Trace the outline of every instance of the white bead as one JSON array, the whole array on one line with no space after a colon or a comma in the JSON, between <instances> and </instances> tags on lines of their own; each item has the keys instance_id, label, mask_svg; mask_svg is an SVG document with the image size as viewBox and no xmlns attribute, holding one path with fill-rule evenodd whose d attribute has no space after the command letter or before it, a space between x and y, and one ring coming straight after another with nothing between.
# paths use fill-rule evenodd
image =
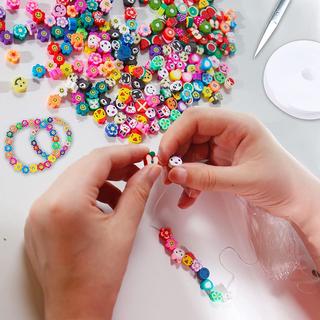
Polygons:
<instances>
[{"instance_id":1,"label":"white bead","mask_svg":"<svg viewBox=\"0 0 320 320\"><path fill-rule=\"evenodd\" d=\"M170 167L168 168L172 168L182 165L183 163L181 158L177 156L172 156L169 160L168 166Z\"/></svg>"}]
</instances>

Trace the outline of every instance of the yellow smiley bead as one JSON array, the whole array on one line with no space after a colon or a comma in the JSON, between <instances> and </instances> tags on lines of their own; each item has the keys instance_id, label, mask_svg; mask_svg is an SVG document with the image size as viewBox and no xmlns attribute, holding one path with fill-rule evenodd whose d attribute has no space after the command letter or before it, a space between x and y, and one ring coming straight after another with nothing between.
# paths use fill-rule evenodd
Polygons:
<instances>
[{"instance_id":1,"label":"yellow smiley bead","mask_svg":"<svg viewBox=\"0 0 320 320\"><path fill-rule=\"evenodd\" d=\"M31 173L33 173L37 172L37 165L35 164L30 164L29 167Z\"/></svg>"},{"instance_id":2,"label":"yellow smiley bead","mask_svg":"<svg viewBox=\"0 0 320 320\"><path fill-rule=\"evenodd\" d=\"M18 172L22 170L22 163L19 162L14 165L14 170Z\"/></svg>"}]
</instances>

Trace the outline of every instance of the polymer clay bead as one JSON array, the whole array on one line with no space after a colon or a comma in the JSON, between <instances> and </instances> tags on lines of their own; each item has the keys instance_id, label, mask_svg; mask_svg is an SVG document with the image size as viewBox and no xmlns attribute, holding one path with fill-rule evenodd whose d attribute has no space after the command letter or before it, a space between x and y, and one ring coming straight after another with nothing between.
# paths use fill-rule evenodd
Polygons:
<instances>
[{"instance_id":1,"label":"polymer clay bead","mask_svg":"<svg viewBox=\"0 0 320 320\"><path fill-rule=\"evenodd\" d=\"M27 79L26 79L23 77L20 76L16 78L12 81L12 88L15 93L23 93L27 91L28 83Z\"/></svg>"},{"instance_id":2,"label":"polymer clay bead","mask_svg":"<svg viewBox=\"0 0 320 320\"><path fill-rule=\"evenodd\" d=\"M171 168L177 167L182 165L183 163L182 159L180 157L176 156L172 156L172 158L171 156L168 163L168 167Z\"/></svg>"}]
</instances>

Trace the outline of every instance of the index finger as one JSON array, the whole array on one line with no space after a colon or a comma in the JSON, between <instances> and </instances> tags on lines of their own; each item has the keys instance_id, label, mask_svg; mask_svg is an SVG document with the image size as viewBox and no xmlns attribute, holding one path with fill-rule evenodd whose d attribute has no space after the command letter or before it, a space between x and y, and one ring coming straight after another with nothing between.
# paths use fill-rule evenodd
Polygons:
<instances>
[{"instance_id":1,"label":"index finger","mask_svg":"<svg viewBox=\"0 0 320 320\"><path fill-rule=\"evenodd\" d=\"M230 112L215 109L208 107L193 107L186 110L183 114L168 130L164 135L161 141L159 149L159 156L161 163L166 164L170 157L176 153L178 149L187 144L190 144L191 141L197 137L194 136L216 136L222 133L230 121L233 116Z\"/></svg>"},{"instance_id":2,"label":"index finger","mask_svg":"<svg viewBox=\"0 0 320 320\"><path fill-rule=\"evenodd\" d=\"M78 187L83 185L86 189L93 187L100 188L108 178L113 168L114 169L121 169L127 167L128 165L142 161L143 159L150 150L145 146L139 146L127 145L125 146L104 147L102 148L96 149L86 156L82 158L66 170L63 176L64 181L70 181L70 183L74 185L76 181Z\"/></svg>"}]
</instances>

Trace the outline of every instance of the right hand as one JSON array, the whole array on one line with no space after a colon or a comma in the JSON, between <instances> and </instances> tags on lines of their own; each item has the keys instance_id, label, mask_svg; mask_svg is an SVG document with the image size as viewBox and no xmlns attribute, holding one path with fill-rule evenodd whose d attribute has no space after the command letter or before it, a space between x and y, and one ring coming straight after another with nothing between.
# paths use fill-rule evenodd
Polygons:
<instances>
[{"instance_id":1,"label":"right hand","mask_svg":"<svg viewBox=\"0 0 320 320\"><path fill-rule=\"evenodd\" d=\"M308 213L314 212L315 207L319 207L318 202L320 185L318 179L301 166L275 139L267 129L256 119L248 115L210 108L196 107L187 110L169 129L162 139L159 152L160 163L166 164L172 155L182 156L184 164L170 170L167 177L170 182L181 185L184 189L178 205L182 208L187 208L194 202L201 191L228 191L246 198L251 204L266 210L274 215L286 218L292 222L302 225L308 218Z\"/></svg>"}]
</instances>

